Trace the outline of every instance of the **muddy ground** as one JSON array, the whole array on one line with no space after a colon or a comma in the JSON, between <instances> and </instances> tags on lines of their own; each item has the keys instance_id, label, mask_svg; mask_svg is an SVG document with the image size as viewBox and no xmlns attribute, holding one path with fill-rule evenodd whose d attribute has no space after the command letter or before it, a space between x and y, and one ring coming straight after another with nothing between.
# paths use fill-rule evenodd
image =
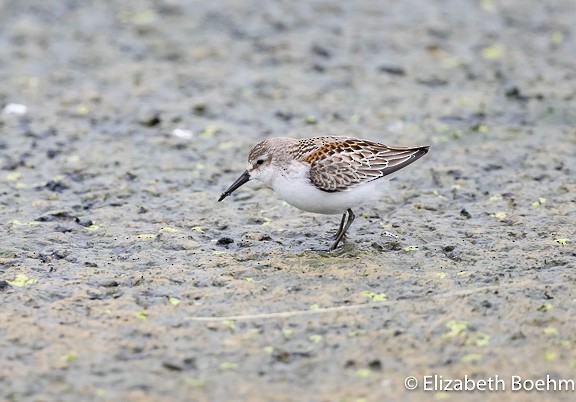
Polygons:
<instances>
[{"instance_id":1,"label":"muddy ground","mask_svg":"<svg viewBox=\"0 0 576 402\"><path fill-rule=\"evenodd\" d=\"M0 0L0 302L0 401L243 401L574 400L574 392L510 392L510 375L531 379L576 379L576 195L576 3L572 1L318 1L140 1L108 2ZM431 152L397 177L387 198L369 208L359 209L344 249L326 253L341 217L303 213L278 200L271 191L251 182L221 204L216 198L243 171L248 150L261 139L283 135L305 137L327 134L358 136L394 145L432 145ZM446 379L503 377L507 391L464 393L423 391L423 376L437 374ZM416 391L405 391L404 380L411 375L419 381Z\"/></svg>"}]
</instances>

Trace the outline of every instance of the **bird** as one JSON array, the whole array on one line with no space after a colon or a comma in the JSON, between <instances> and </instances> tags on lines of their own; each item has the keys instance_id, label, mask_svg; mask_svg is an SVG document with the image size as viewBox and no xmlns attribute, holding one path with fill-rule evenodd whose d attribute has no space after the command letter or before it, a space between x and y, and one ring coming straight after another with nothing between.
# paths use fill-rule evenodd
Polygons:
<instances>
[{"instance_id":1,"label":"bird","mask_svg":"<svg viewBox=\"0 0 576 402\"><path fill-rule=\"evenodd\" d=\"M341 222L334 241L329 250L334 251L342 241L355 218L353 208L372 203L378 200L386 190L384 178L411 164L426 154L431 146L392 147L373 141L350 137L330 136L320 136L311 138L299 139L284 137L266 139L260 142L249 152L247 168L219 197L218 202L222 201L243 185L252 180L258 180L271 187L280 198L289 204L303 211L327 215L342 214Z\"/></svg>"}]
</instances>

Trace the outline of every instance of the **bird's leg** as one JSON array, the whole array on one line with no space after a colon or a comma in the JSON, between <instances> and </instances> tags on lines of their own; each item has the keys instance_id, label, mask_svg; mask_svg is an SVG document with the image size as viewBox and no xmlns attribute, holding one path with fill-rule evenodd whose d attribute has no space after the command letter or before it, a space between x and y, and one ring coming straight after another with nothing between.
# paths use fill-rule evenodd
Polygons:
<instances>
[{"instance_id":1,"label":"bird's leg","mask_svg":"<svg viewBox=\"0 0 576 402\"><path fill-rule=\"evenodd\" d=\"M344 212L339 228L337 232L334 237L334 239L337 239L340 235L340 234L343 229L345 222L347 214L347 212Z\"/></svg>"},{"instance_id":2,"label":"bird's leg","mask_svg":"<svg viewBox=\"0 0 576 402\"><path fill-rule=\"evenodd\" d=\"M347 211L348 215L348 219L343 229L339 231L338 236L335 241L333 245L331 246L330 251L331 251L335 250L340 242L341 242L350 226L354 220L355 216L352 210L349 208Z\"/></svg>"}]
</instances>

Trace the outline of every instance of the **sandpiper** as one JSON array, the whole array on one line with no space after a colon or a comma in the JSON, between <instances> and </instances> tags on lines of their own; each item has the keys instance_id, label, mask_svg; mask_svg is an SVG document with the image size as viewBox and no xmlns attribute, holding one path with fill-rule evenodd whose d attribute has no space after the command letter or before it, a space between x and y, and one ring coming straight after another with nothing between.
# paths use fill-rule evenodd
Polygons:
<instances>
[{"instance_id":1,"label":"sandpiper","mask_svg":"<svg viewBox=\"0 0 576 402\"><path fill-rule=\"evenodd\" d=\"M247 169L219 198L219 202L251 179L257 179L271 187L286 203L305 211L323 214L343 214L340 225L330 251L334 250L342 240L355 218L352 208L378 200L386 190L385 181L381 179L407 166L425 155L429 151L429 146L402 147L392 147L371 141L348 137L324 136L304 139L281 137L264 140L256 145L249 153Z\"/></svg>"}]
</instances>

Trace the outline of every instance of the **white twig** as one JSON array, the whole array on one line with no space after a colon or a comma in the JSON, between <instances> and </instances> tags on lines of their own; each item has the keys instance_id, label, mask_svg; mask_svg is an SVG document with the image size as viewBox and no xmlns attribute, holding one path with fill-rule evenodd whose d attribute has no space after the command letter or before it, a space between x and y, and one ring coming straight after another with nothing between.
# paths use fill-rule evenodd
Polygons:
<instances>
[{"instance_id":1,"label":"white twig","mask_svg":"<svg viewBox=\"0 0 576 402\"><path fill-rule=\"evenodd\" d=\"M468 289L433 295L428 295L415 298L377 302L371 302L359 304L331 307L320 308L311 310L302 310L279 312L241 315L223 316L197 316L187 317L186 320L201 322L212 322L231 321L250 320L276 318L286 318L298 316L312 315L345 311L349 310L370 309L368 308L376 309L392 305L403 303L409 300L444 298L463 296L490 290L502 289L502 286L486 286L480 288Z\"/></svg>"}]
</instances>

